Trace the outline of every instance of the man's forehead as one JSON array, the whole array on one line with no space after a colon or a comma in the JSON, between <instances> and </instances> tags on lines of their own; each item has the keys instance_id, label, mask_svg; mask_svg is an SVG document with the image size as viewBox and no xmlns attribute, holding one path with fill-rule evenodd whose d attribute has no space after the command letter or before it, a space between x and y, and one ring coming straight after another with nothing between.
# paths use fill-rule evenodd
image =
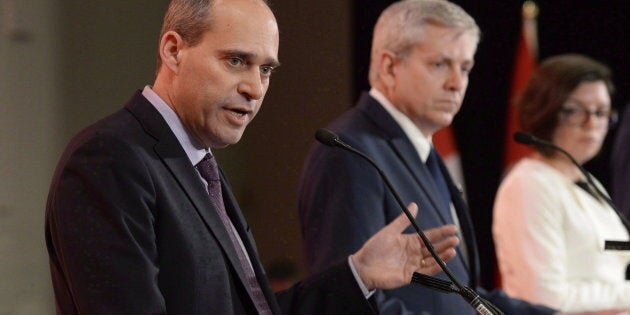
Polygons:
<instances>
[{"instance_id":1,"label":"man's forehead","mask_svg":"<svg viewBox=\"0 0 630 315\"><path fill-rule=\"evenodd\" d=\"M457 33L453 32L440 37L426 38L418 42L413 46L412 50L425 55L461 60L473 60L478 46L478 41L475 36L469 33Z\"/></svg>"},{"instance_id":2,"label":"man's forehead","mask_svg":"<svg viewBox=\"0 0 630 315\"><path fill-rule=\"evenodd\" d=\"M205 42L221 51L222 53L242 57L243 59L254 60L258 63L278 63L277 58L279 39L278 27L275 18L269 8L259 0L236 0L215 3L210 21L210 27L203 36Z\"/></svg>"},{"instance_id":3,"label":"man's forehead","mask_svg":"<svg viewBox=\"0 0 630 315\"><path fill-rule=\"evenodd\" d=\"M453 61L470 63L474 62L474 58L476 50L476 46L470 49L442 49L434 47L430 45L424 45L421 44L414 46L413 51L417 53L421 56L428 58L435 58L453 60Z\"/></svg>"},{"instance_id":4,"label":"man's forehead","mask_svg":"<svg viewBox=\"0 0 630 315\"><path fill-rule=\"evenodd\" d=\"M211 20L220 19L226 17L234 17L243 22L245 22L260 17L264 17L273 20L275 23L275 16L269 7L261 0L234 0L226 1L216 0L210 10L210 16Z\"/></svg>"}]
</instances>

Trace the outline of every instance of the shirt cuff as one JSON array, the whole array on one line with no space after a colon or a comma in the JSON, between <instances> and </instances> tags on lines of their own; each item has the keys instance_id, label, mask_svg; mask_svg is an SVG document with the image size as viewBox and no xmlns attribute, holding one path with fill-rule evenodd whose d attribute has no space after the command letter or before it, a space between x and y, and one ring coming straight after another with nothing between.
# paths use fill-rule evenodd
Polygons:
<instances>
[{"instance_id":1,"label":"shirt cuff","mask_svg":"<svg viewBox=\"0 0 630 315\"><path fill-rule=\"evenodd\" d=\"M350 255L349 257L348 255L348 263L355 279L361 290L365 298L368 299L374 294L376 290L368 290L356 270Z\"/></svg>"}]
</instances>

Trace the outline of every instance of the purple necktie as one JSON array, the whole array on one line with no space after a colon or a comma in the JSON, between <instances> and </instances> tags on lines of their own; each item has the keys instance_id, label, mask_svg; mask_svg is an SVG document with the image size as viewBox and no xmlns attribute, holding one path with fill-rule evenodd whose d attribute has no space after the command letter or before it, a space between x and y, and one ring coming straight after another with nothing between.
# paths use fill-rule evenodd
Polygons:
<instances>
[{"instance_id":1,"label":"purple necktie","mask_svg":"<svg viewBox=\"0 0 630 315\"><path fill-rule=\"evenodd\" d=\"M217 163L213 156L208 153L196 166L196 168L208 185L208 192L212 201L215 205L222 222L225 227L232 242L251 289L256 307L259 314L272 314L266 299L256 278L254 271L243 246L241 240L227 214L223 201L221 189L221 185Z\"/></svg>"}]
</instances>

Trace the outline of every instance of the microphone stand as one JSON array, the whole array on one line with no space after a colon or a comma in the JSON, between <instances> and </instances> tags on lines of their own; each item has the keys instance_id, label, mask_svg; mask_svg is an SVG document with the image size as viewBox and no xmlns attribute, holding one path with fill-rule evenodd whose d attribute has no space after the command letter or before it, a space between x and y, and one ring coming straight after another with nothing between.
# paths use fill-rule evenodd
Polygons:
<instances>
[{"instance_id":1,"label":"microphone stand","mask_svg":"<svg viewBox=\"0 0 630 315\"><path fill-rule=\"evenodd\" d=\"M320 142L328 146L339 147L355 154L361 157L371 164L377 171L394 197L401 209L407 217L416 232L420 237L430 253L435 260L448 277L453 283L457 289L456 293L463 297L480 315L503 315L504 313L494 306L490 307L485 304L491 304L484 300L473 290L461 284L452 273L445 263L439 256L431 243L417 224L413 216L406 207L402 201L399 195L381 168L368 156L340 140L336 134L329 130L323 128L317 130L315 137ZM430 277L434 279L438 278Z\"/></svg>"},{"instance_id":2,"label":"microphone stand","mask_svg":"<svg viewBox=\"0 0 630 315\"><path fill-rule=\"evenodd\" d=\"M590 187L595 190L595 193L611 207L619 217L623 224L630 234L630 223L624 216L619 213L619 211L610 198L607 197L605 193L603 193L595 183L590 173L584 169L584 168L580 163L576 161L574 157L562 148L548 141L536 137L531 134L519 131L513 135L514 140L525 145L533 145L539 147L547 147L562 153L564 155L576 166L585 177Z\"/></svg>"}]
</instances>

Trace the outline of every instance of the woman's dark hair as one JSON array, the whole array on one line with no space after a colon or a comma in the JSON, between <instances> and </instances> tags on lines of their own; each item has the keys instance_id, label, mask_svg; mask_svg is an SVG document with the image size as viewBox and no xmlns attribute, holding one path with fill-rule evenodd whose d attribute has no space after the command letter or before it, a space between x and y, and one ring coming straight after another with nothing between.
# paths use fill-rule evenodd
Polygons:
<instances>
[{"instance_id":1,"label":"woman's dark hair","mask_svg":"<svg viewBox=\"0 0 630 315\"><path fill-rule=\"evenodd\" d=\"M566 54L548 58L542 62L531 77L516 103L518 112L519 122L523 130L543 140L551 141L551 137L558 124L559 112L569 96L582 82L604 81L610 96L614 91L611 70L605 65L588 57L577 54ZM542 154L549 155L548 151L540 150Z\"/></svg>"}]
</instances>

